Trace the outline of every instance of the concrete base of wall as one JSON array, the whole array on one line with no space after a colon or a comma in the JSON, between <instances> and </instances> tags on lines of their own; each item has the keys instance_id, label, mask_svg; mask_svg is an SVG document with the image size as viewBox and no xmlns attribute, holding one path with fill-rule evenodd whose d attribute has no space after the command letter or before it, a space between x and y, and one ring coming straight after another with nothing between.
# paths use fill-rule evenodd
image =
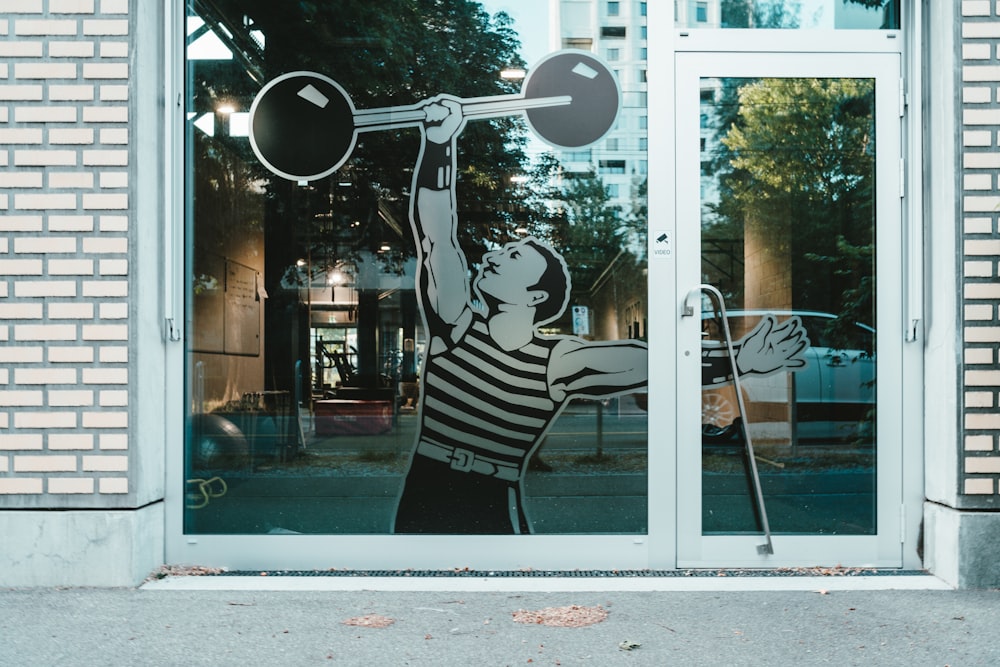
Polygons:
<instances>
[{"instance_id":1,"label":"concrete base of wall","mask_svg":"<svg viewBox=\"0 0 1000 667\"><path fill-rule=\"evenodd\" d=\"M164 561L164 519L163 502L134 510L0 511L0 587L59 586L135 586Z\"/></svg>"},{"instance_id":2,"label":"concrete base of wall","mask_svg":"<svg viewBox=\"0 0 1000 667\"><path fill-rule=\"evenodd\" d=\"M940 578L957 588L1000 588L1000 527L1000 513L960 510L933 503L924 503L924 562L927 569Z\"/></svg>"}]
</instances>

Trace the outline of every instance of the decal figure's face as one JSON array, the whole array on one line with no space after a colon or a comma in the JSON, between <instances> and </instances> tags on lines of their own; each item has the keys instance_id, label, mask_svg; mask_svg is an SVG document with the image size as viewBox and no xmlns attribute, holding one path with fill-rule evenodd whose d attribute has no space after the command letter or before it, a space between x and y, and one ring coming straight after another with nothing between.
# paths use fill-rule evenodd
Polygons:
<instances>
[{"instance_id":1,"label":"decal figure's face","mask_svg":"<svg viewBox=\"0 0 1000 667\"><path fill-rule=\"evenodd\" d=\"M549 296L544 290L530 289L539 282L547 267L547 262L538 250L522 241L507 244L502 248L485 254L475 286L483 296L491 297L501 303L522 306L535 306L544 301Z\"/></svg>"}]
</instances>

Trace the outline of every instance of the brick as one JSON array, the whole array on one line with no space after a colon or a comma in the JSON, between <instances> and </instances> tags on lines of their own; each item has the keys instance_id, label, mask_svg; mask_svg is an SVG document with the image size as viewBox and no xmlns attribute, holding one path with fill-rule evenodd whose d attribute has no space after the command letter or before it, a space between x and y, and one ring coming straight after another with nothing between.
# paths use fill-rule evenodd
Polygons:
<instances>
[{"instance_id":1,"label":"brick","mask_svg":"<svg viewBox=\"0 0 1000 667\"><path fill-rule=\"evenodd\" d=\"M966 255L1000 255L1000 240L967 240L964 244L964 251Z\"/></svg>"},{"instance_id":2,"label":"brick","mask_svg":"<svg viewBox=\"0 0 1000 667\"><path fill-rule=\"evenodd\" d=\"M128 42L118 42L102 41L100 45L100 56L103 58L127 58L129 54Z\"/></svg>"},{"instance_id":3,"label":"brick","mask_svg":"<svg viewBox=\"0 0 1000 667\"><path fill-rule=\"evenodd\" d=\"M124 232L128 231L128 217L123 215L100 215L100 230L103 232Z\"/></svg>"},{"instance_id":4,"label":"brick","mask_svg":"<svg viewBox=\"0 0 1000 667\"><path fill-rule=\"evenodd\" d=\"M994 408L994 392L975 392L971 391L965 393L965 403L966 407L979 408Z\"/></svg>"},{"instance_id":5,"label":"brick","mask_svg":"<svg viewBox=\"0 0 1000 667\"><path fill-rule=\"evenodd\" d=\"M42 172L31 172L25 171L23 172L6 172L0 173L0 188L37 188L42 187Z\"/></svg>"},{"instance_id":6,"label":"brick","mask_svg":"<svg viewBox=\"0 0 1000 667\"><path fill-rule=\"evenodd\" d=\"M94 313L94 304L90 303L49 303L47 315L51 319L93 319Z\"/></svg>"},{"instance_id":7,"label":"brick","mask_svg":"<svg viewBox=\"0 0 1000 667\"><path fill-rule=\"evenodd\" d=\"M105 429L116 428L128 428L128 413L124 411L118 411L102 410L98 412L84 412L82 415L82 424L84 428L101 428Z\"/></svg>"},{"instance_id":8,"label":"brick","mask_svg":"<svg viewBox=\"0 0 1000 667\"><path fill-rule=\"evenodd\" d=\"M84 281L82 288L82 294L86 297L128 297L128 281L120 281L106 280L104 281Z\"/></svg>"},{"instance_id":9,"label":"brick","mask_svg":"<svg viewBox=\"0 0 1000 667\"><path fill-rule=\"evenodd\" d=\"M85 63L83 66L83 79L127 79L129 75L129 68L127 63Z\"/></svg>"},{"instance_id":10,"label":"brick","mask_svg":"<svg viewBox=\"0 0 1000 667\"><path fill-rule=\"evenodd\" d=\"M94 174L91 172L54 172L48 174L48 186L53 189L66 188L88 189L94 187Z\"/></svg>"},{"instance_id":11,"label":"brick","mask_svg":"<svg viewBox=\"0 0 1000 667\"><path fill-rule=\"evenodd\" d=\"M18 85L0 84L0 100L5 101L41 101L43 98L43 87L40 85Z\"/></svg>"},{"instance_id":12,"label":"brick","mask_svg":"<svg viewBox=\"0 0 1000 667\"><path fill-rule=\"evenodd\" d=\"M988 22L965 22L962 26L962 37L967 39L984 38L1000 38L1000 23Z\"/></svg>"},{"instance_id":13,"label":"brick","mask_svg":"<svg viewBox=\"0 0 1000 667\"><path fill-rule=\"evenodd\" d=\"M92 19L83 21L83 34L88 36L93 35L128 35L128 21L116 19Z\"/></svg>"},{"instance_id":14,"label":"brick","mask_svg":"<svg viewBox=\"0 0 1000 667\"><path fill-rule=\"evenodd\" d=\"M11 347L4 346L0 348L0 363L6 364L13 363L40 363L43 359L43 348L23 346Z\"/></svg>"},{"instance_id":15,"label":"brick","mask_svg":"<svg viewBox=\"0 0 1000 667\"><path fill-rule=\"evenodd\" d=\"M94 99L95 91L94 86L90 85L72 84L65 84L63 85L51 85L48 89L48 97L50 101L90 101Z\"/></svg>"},{"instance_id":16,"label":"brick","mask_svg":"<svg viewBox=\"0 0 1000 667\"><path fill-rule=\"evenodd\" d=\"M48 230L52 232L85 232L92 231L94 227L94 221L93 216L87 215L48 215Z\"/></svg>"},{"instance_id":17,"label":"brick","mask_svg":"<svg viewBox=\"0 0 1000 667\"><path fill-rule=\"evenodd\" d=\"M67 434L47 434L47 449L52 450L74 450L85 451L94 449L94 435L89 433L71 433Z\"/></svg>"},{"instance_id":18,"label":"brick","mask_svg":"<svg viewBox=\"0 0 1000 667\"><path fill-rule=\"evenodd\" d=\"M77 164L78 156L76 151L68 150L50 150L18 150L14 152L14 162L15 166L74 166Z\"/></svg>"},{"instance_id":19,"label":"brick","mask_svg":"<svg viewBox=\"0 0 1000 667\"><path fill-rule=\"evenodd\" d=\"M965 451L994 451L994 437L990 435L970 435L965 437Z\"/></svg>"},{"instance_id":20,"label":"brick","mask_svg":"<svg viewBox=\"0 0 1000 667\"><path fill-rule=\"evenodd\" d=\"M14 334L15 340L22 341L35 341L77 340L77 329L76 325L66 325L36 324L34 325L15 325L14 330Z\"/></svg>"},{"instance_id":21,"label":"brick","mask_svg":"<svg viewBox=\"0 0 1000 667\"><path fill-rule=\"evenodd\" d=\"M964 355L965 363L971 365L992 365L994 362L994 352L992 348L971 348L965 350Z\"/></svg>"},{"instance_id":22,"label":"brick","mask_svg":"<svg viewBox=\"0 0 1000 667\"><path fill-rule=\"evenodd\" d=\"M990 0L962 0L961 5L962 16L990 16L991 14Z\"/></svg>"},{"instance_id":23,"label":"brick","mask_svg":"<svg viewBox=\"0 0 1000 667\"><path fill-rule=\"evenodd\" d=\"M962 80L968 82L991 82L1000 81L1000 66L986 65L966 65L962 67ZM989 58L989 43L981 45L987 48L987 53L986 57Z\"/></svg>"},{"instance_id":24,"label":"brick","mask_svg":"<svg viewBox=\"0 0 1000 667\"><path fill-rule=\"evenodd\" d=\"M15 128L13 129L0 129L0 143L7 144L42 144L42 129L24 128Z\"/></svg>"},{"instance_id":25,"label":"brick","mask_svg":"<svg viewBox=\"0 0 1000 667\"><path fill-rule=\"evenodd\" d=\"M123 259L119 260L105 259L99 260L99 275L128 275L128 261Z\"/></svg>"},{"instance_id":26,"label":"brick","mask_svg":"<svg viewBox=\"0 0 1000 667\"><path fill-rule=\"evenodd\" d=\"M963 483L963 492L968 495L990 495L994 493L994 481L990 478L976 478L974 479L965 479Z\"/></svg>"},{"instance_id":27,"label":"brick","mask_svg":"<svg viewBox=\"0 0 1000 667\"><path fill-rule=\"evenodd\" d=\"M42 275L42 261L37 259L12 259L6 260L0 259L0 275L6 275L10 276L19 275Z\"/></svg>"},{"instance_id":28,"label":"brick","mask_svg":"<svg viewBox=\"0 0 1000 667\"><path fill-rule=\"evenodd\" d=\"M1000 125L1000 109L965 109L963 112L963 124L968 125Z\"/></svg>"},{"instance_id":29,"label":"brick","mask_svg":"<svg viewBox=\"0 0 1000 667\"><path fill-rule=\"evenodd\" d=\"M123 145L128 143L128 135L129 133L127 128L108 128L106 129L101 129L99 135L100 139L100 143L105 144Z\"/></svg>"},{"instance_id":30,"label":"brick","mask_svg":"<svg viewBox=\"0 0 1000 667\"><path fill-rule=\"evenodd\" d=\"M101 101L127 101L129 98L129 93L128 86L122 85L101 85L99 88L99 97Z\"/></svg>"},{"instance_id":31,"label":"brick","mask_svg":"<svg viewBox=\"0 0 1000 667\"><path fill-rule=\"evenodd\" d=\"M94 479L82 477L51 477L47 479L47 489L49 494L90 494L94 493L95 485Z\"/></svg>"},{"instance_id":32,"label":"brick","mask_svg":"<svg viewBox=\"0 0 1000 667\"><path fill-rule=\"evenodd\" d=\"M963 131L963 145L967 147L993 147L993 133L990 131Z\"/></svg>"},{"instance_id":33,"label":"brick","mask_svg":"<svg viewBox=\"0 0 1000 667\"><path fill-rule=\"evenodd\" d=\"M99 405L102 407L124 407L128 406L128 392L123 390L106 390L99 392Z\"/></svg>"},{"instance_id":34,"label":"brick","mask_svg":"<svg viewBox=\"0 0 1000 667\"><path fill-rule=\"evenodd\" d=\"M14 78L19 79L76 79L78 70L75 63L56 62L41 63L23 62L14 64Z\"/></svg>"},{"instance_id":35,"label":"brick","mask_svg":"<svg viewBox=\"0 0 1000 667\"><path fill-rule=\"evenodd\" d=\"M43 42L39 41L18 40L11 42L0 42L0 57L10 58L23 57L41 57L43 52Z\"/></svg>"},{"instance_id":36,"label":"brick","mask_svg":"<svg viewBox=\"0 0 1000 667\"><path fill-rule=\"evenodd\" d=\"M128 195L124 193L120 194L110 194L99 193L95 194L83 194L83 208L86 210L123 210L128 209Z\"/></svg>"},{"instance_id":37,"label":"brick","mask_svg":"<svg viewBox=\"0 0 1000 667\"><path fill-rule=\"evenodd\" d=\"M99 358L102 363L128 363L128 347L106 346L100 347Z\"/></svg>"},{"instance_id":38,"label":"brick","mask_svg":"<svg viewBox=\"0 0 1000 667\"><path fill-rule=\"evenodd\" d=\"M40 478L25 478L0 478L0 495L26 495L41 494L43 487L43 480Z\"/></svg>"},{"instance_id":39,"label":"brick","mask_svg":"<svg viewBox=\"0 0 1000 667\"><path fill-rule=\"evenodd\" d=\"M94 56L95 51L94 42L80 41L78 42L50 42L49 47L49 57L57 57L89 58Z\"/></svg>"},{"instance_id":40,"label":"brick","mask_svg":"<svg viewBox=\"0 0 1000 667\"><path fill-rule=\"evenodd\" d=\"M77 296L77 286L75 281L62 281L41 280L37 281L18 281L15 283L14 290L16 296L29 298L42 297L73 297Z\"/></svg>"},{"instance_id":41,"label":"brick","mask_svg":"<svg viewBox=\"0 0 1000 667\"><path fill-rule=\"evenodd\" d=\"M49 0L49 9L50 13L57 14L61 13L66 14L80 13L93 14L95 7L94 0Z\"/></svg>"},{"instance_id":42,"label":"brick","mask_svg":"<svg viewBox=\"0 0 1000 667\"><path fill-rule=\"evenodd\" d=\"M980 430L1000 430L1000 415L987 413L971 413L965 415L965 426L967 429Z\"/></svg>"},{"instance_id":43,"label":"brick","mask_svg":"<svg viewBox=\"0 0 1000 667\"><path fill-rule=\"evenodd\" d=\"M993 176L990 174L966 174L963 179L963 190L993 190Z\"/></svg>"},{"instance_id":44,"label":"brick","mask_svg":"<svg viewBox=\"0 0 1000 667\"><path fill-rule=\"evenodd\" d=\"M105 433L99 435L99 449L106 451L119 451L128 449L128 435L124 433L109 434Z\"/></svg>"},{"instance_id":45,"label":"brick","mask_svg":"<svg viewBox=\"0 0 1000 667\"><path fill-rule=\"evenodd\" d=\"M78 35L78 22L74 20L19 19L14 22L14 34L20 36L45 36L47 35L56 36Z\"/></svg>"},{"instance_id":46,"label":"brick","mask_svg":"<svg viewBox=\"0 0 1000 667\"><path fill-rule=\"evenodd\" d=\"M43 10L42 5L42 0L0 0L0 13L13 14L41 14Z\"/></svg>"},{"instance_id":47,"label":"brick","mask_svg":"<svg viewBox=\"0 0 1000 667\"><path fill-rule=\"evenodd\" d=\"M77 370L73 368L18 368L14 370L14 376L15 384L22 385L77 384Z\"/></svg>"},{"instance_id":48,"label":"brick","mask_svg":"<svg viewBox=\"0 0 1000 667\"><path fill-rule=\"evenodd\" d=\"M1000 386L1000 371L982 371L970 370L965 372L965 384L969 386Z\"/></svg>"},{"instance_id":49,"label":"brick","mask_svg":"<svg viewBox=\"0 0 1000 667\"><path fill-rule=\"evenodd\" d=\"M128 370L125 368L84 368L82 371L82 380L83 384L113 385L118 384L124 385L128 383Z\"/></svg>"},{"instance_id":50,"label":"brick","mask_svg":"<svg viewBox=\"0 0 1000 667\"><path fill-rule=\"evenodd\" d=\"M42 229L42 217L33 215L10 215L6 216L0 216L0 231L11 232L40 232Z\"/></svg>"},{"instance_id":51,"label":"brick","mask_svg":"<svg viewBox=\"0 0 1000 667\"><path fill-rule=\"evenodd\" d=\"M93 392L85 390L49 390L47 393L48 405L54 407L88 407L94 404Z\"/></svg>"},{"instance_id":52,"label":"brick","mask_svg":"<svg viewBox=\"0 0 1000 667\"><path fill-rule=\"evenodd\" d=\"M100 316L102 320L123 320L128 318L128 303L102 303L101 305Z\"/></svg>"},{"instance_id":53,"label":"brick","mask_svg":"<svg viewBox=\"0 0 1000 667\"><path fill-rule=\"evenodd\" d=\"M0 320L31 319L42 319L42 304L36 303L12 303L6 304L0 303Z\"/></svg>"},{"instance_id":54,"label":"brick","mask_svg":"<svg viewBox=\"0 0 1000 667\"><path fill-rule=\"evenodd\" d=\"M92 254L127 254L128 246L126 238L85 238L83 241L83 249L85 253Z\"/></svg>"},{"instance_id":55,"label":"brick","mask_svg":"<svg viewBox=\"0 0 1000 667\"><path fill-rule=\"evenodd\" d=\"M87 166L128 166L128 151L121 150L97 149L95 150L83 150L82 163Z\"/></svg>"},{"instance_id":56,"label":"brick","mask_svg":"<svg viewBox=\"0 0 1000 667\"><path fill-rule=\"evenodd\" d=\"M109 189L116 188L124 188L128 187L128 176L127 172L102 172L100 175L100 187Z\"/></svg>"},{"instance_id":57,"label":"brick","mask_svg":"<svg viewBox=\"0 0 1000 667\"><path fill-rule=\"evenodd\" d=\"M14 472L75 472L77 469L77 456L68 456L50 455L20 455L14 456Z\"/></svg>"},{"instance_id":58,"label":"brick","mask_svg":"<svg viewBox=\"0 0 1000 667\"><path fill-rule=\"evenodd\" d=\"M128 479L124 477L120 477L118 478L99 478L99 492L102 494L128 494Z\"/></svg>"},{"instance_id":59,"label":"brick","mask_svg":"<svg viewBox=\"0 0 1000 667\"><path fill-rule=\"evenodd\" d=\"M48 130L48 139L50 144L74 144L81 145L94 143L95 134L93 129L89 128L54 128Z\"/></svg>"},{"instance_id":60,"label":"brick","mask_svg":"<svg viewBox=\"0 0 1000 667\"><path fill-rule=\"evenodd\" d=\"M83 110L83 120L88 123L95 122L124 123L128 121L128 107L123 107L104 106L100 107L85 107Z\"/></svg>"},{"instance_id":61,"label":"brick","mask_svg":"<svg viewBox=\"0 0 1000 667\"><path fill-rule=\"evenodd\" d=\"M102 14L128 14L128 4L129 0L100 0L100 10Z\"/></svg>"},{"instance_id":62,"label":"brick","mask_svg":"<svg viewBox=\"0 0 1000 667\"><path fill-rule=\"evenodd\" d=\"M42 450L43 446L43 438L42 434L0 434L0 451L25 451Z\"/></svg>"},{"instance_id":63,"label":"brick","mask_svg":"<svg viewBox=\"0 0 1000 667\"><path fill-rule=\"evenodd\" d=\"M48 236L46 237L23 237L15 238L14 243L14 247L15 253L48 254L52 254L75 253L77 249L77 239L72 237L56 237Z\"/></svg>"},{"instance_id":64,"label":"brick","mask_svg":"<svg viewBox=\"0 0 1000 667\"><path fill-rule=\"evenodd\" d=\"M965 60L987 60L991 58L992 54L991 44L987 43L968 43L962 45L962 58Z\"/></svg>"},{"instance_id":65,"label":"brick","mask_svg":"<svg viewBox=\"0 0 1000 667\"><path fill-rule=\"evenodd\" d=\"M994 196L967 196L963 198L963 207L965 211L970 212L996 211L1000 206L1000 197ZM1000 158L1000 154L996 157Z\"/></svg>"},{"instance_id":66,"label":"brick","mask_svg":"<svg viewBox=\"0 0 1000 667\"><path fill-rule=\"evenodd\" d=\"M84 455L82 458L82 470L89 472L127 472L128 468L128 457L119 455Z\"/></svg>"},{"instance_id":67,"label":"brick","mask_svg":"<svg viewBox=\"0 0 1000 667\"><path fill-rule=\"evenodd\" d=\"M969 283L964 286L964 294L967 299L1000 299L1000 285L993 283Z\"/></svg>"},{"instance_id":68,"label":"brick","mask_svg":"<svg viewBox=\"0 0 1000 667\"><path fill-rule=\"evenodd\" d=\"M15 122L22 123L53 123L64 122L71 123L76 122L78 116L76 107L72 106L57 106L53 105L44 107L17 107L14 112Z\"/></svg>"},{"instance_id":69,"label":"brick","mask_svg":"<svg viewBox=\"0 0 1000 667\"><path fill-rule=\"evenodd\" d=\"M16 209L23 210L72 210L77 208L77 195L73 193L48 193L44 194L17 194L14 198L14 204Z\"/></svg>"},{"instance_id":70,"label":"brick","mask_svg":"<svg viewBox=\"0 0 1000 667\"><path fill-rule=\"evenodd\" d=\"M110 325L102 324L100 325L83 325L82 330L82 339L88 341L128 341L128 325Z\"/></svg>"},{"instance_id":71,"label":"brick","mask_svg":"<svg viewBox=\"0 0 1000 667\"><path fill-rule=\"evenodd\" d=\"M28 406L39 407L43 405L43 391L16 390L8 391L0 391L0 406L7 407L24 407Z\"/></svg>"},{"instance_id":72,"label":"brick","mask_svg":"<svg viewBox=\"0 0 1000 667\"><path fill-rule=\"evenodd\" d=\"M14 422L15 428L36 429L77 428L77 415L72 412L59 412L47 410L42 412L33 412L19 411L14 414Z\"/></svg>"},{"instance_id":73,"label":"brick","mask_svg":"<svg viewBox=\"0 0 1000 667\"><path fill-rule=\"evenodd\" d=\"M995 457L975 456L965 458L965 472L973 474L991 473L993 474L1000 473L1000 456Z\"/></svg>"},{"instance_id":74,"label":"brick","mask_svg":"<svg viewBox=\"0 0 1000 667\"><path fill-rule=\"evenodd\" d=\"M51 346L47 348L47 357L49 362L56 363L92 363L94 359L94 352L92 347L63 347ZM86 375L86 369L82 372Z\"/></svg>"},{"instance_id":75,"label":"brick","mask_svg":"<svg viewBox=\"0 0 1000 667\"><path fill-rule=\"evenodd\" d=\"M79 275L92 276L94 273L94 261L87 259L53 259L47 261L47 271L49 275Z\"/></svg>"}]
</instances>

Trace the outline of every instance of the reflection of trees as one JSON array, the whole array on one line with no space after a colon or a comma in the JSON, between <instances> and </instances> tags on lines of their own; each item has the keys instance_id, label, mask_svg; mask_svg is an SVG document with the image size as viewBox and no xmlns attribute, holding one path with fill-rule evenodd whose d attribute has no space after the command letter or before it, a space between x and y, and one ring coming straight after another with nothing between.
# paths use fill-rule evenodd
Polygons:
<instances>
[{"instance_id":1,"label":"reflection of trees","mask_svg":"<svg viewBox=\"0 0 1000 667\"><path fill-rule=\"evenodd\" d=\"M722 0L720 8L722 26L732 28L798 28L801 22L802 4L801 0ZM898 27L899 7L899 0L842 0L847 3L858 5L870 9L884 8L884 19L889 25L885 27Z\"/></svg>"},{"instance_id":2,"label":"reflection of trees","mask_svg":"<svg viewBox=\"0 0 1000 667\"><path fill-rule=\"evenodd\" d=\"M720 171L720 201L714 208L715 220L706 227L706 235L721 238L738 236L741 228L748 247L755 243L777 264L786 263L766 276L767 281L791 280L788 285L768 286L785 290L783 306L840 313L849 321L873 323L874 166L873 81L866 79L766 79L758 81L730 80L724 82L720 110L720 146L710 169ZM747 267L747 276L767 269ZM778 307L765 301L749 305Z\"/></svg>"}]
</instances>

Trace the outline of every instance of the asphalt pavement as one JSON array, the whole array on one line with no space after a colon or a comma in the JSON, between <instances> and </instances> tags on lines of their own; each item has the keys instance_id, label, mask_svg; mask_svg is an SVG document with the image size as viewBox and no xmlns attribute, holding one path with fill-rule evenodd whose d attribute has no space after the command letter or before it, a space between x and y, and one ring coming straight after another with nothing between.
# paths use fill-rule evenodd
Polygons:
<instances>
[{"instance_id":1,"label":"asphalt pavement","mask_svg":"<svg viewBox=\"0 0 1000 667\"><path fill-rule=\"evenodd\" d=\"M131 665L682 665L811 665L990 666L1000 664L1000 591L954 591L933 577L705 577L671 580L530 578L498 582L466 578L393 578L169 576L134 589L0 589L0 665L22 666Z\"/></svg>"}]
</instances>

